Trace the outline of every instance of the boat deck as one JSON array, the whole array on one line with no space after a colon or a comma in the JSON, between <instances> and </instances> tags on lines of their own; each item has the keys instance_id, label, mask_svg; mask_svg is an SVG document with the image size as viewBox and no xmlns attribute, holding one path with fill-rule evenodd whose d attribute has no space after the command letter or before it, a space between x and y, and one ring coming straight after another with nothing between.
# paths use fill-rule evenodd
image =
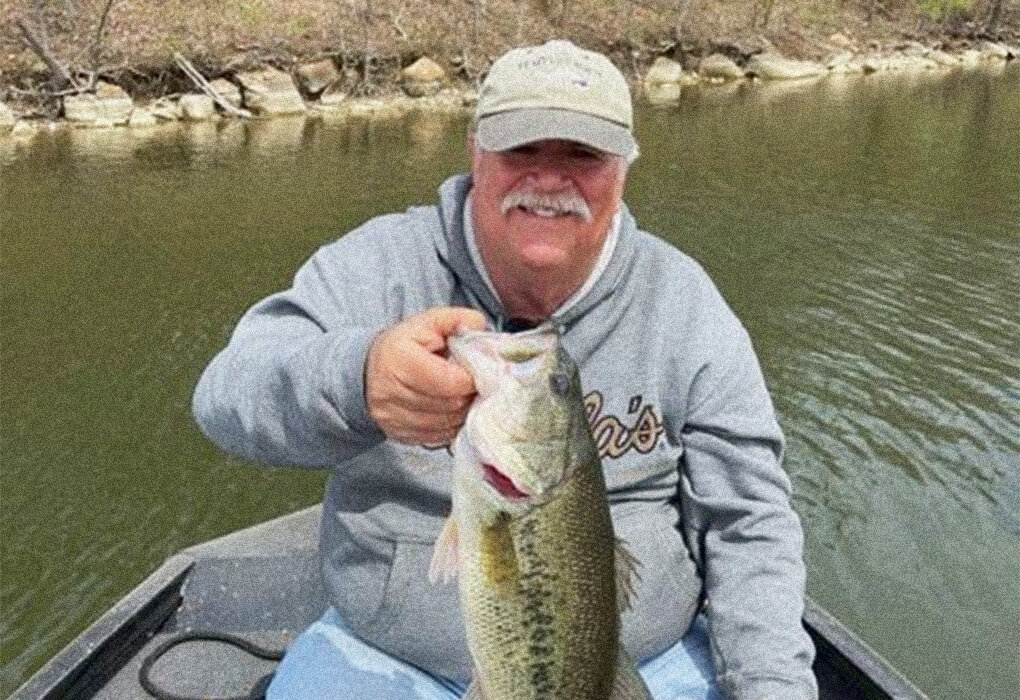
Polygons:
<instances>
[{"instance_id":1,"label":"boat deck","mask_svg":"<svg viewBox=\"0 0 1020 700\"><path fill-rule=\"evenodd\" d=\"M318 565L319 507L313 507L186 549L169 560L32 677L10 699L95 698L106 700L152 700L138 680L142 662L160 645L184 632L207 631L236 635L259 646L282 651L299 632L321 615L326 606ZM815 666L822 700L869 699L925 700L925 696L883 659L810 599L804 620L819 650ZM218 641L192 640L168 650L151 669L151 678L161 691L184 697L244 697L276 665Z\"/></svg>"}]
</instances>

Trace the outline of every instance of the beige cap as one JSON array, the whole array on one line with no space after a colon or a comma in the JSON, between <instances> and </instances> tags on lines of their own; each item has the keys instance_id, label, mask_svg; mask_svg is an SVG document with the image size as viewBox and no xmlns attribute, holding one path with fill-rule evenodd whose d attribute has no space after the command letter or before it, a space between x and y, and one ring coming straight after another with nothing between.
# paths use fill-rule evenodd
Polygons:
<instances>
[{"instance_id":1,"label":"beige cap","mask_svg":"<svg viewBox=\"0 0 1020 700\"><path fill-rule=\"evenodd\" d=\"M476 142L483 150L496 151L508 150L537 140L560 139L582 143L602 151L633 159L638 151L633 135L631 95L625 78L605 55L580 48L568 41L554 40L542 45L511 50L494 62L480 89L476 110Z\"/></svg>"}]
</instances>

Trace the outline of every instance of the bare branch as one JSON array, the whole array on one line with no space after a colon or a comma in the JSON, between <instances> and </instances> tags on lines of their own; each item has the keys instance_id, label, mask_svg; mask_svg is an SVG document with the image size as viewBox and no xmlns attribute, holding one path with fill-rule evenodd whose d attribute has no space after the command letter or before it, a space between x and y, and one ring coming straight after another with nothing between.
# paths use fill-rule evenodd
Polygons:
<instances>
[{"instance_id":1,"label":"bare branch","mask_svg":"<svg viewBox=\"0 0 1020 700\"><path fill-rule=\"evenodd\" d=\"M406 41L409 37L400 24L400 19L403 11L402 7L401 10L396 13L391 12L387 12L391 20L394 27L402 40Z\"/></svg>"},{"instance_id":2,"label":"bare branch","mask_svg":"<svg viewBox=\"0 0 1020 700\"><path fill-rule=\"evenodd\" d=\"M216 103L228 113L239 117L250 118L252 115L248 110L237 108L219 94L192 64L178 52L174 52L174 58L177 63L194 84L213 99Z\"/></svg>"},{"instance_id":3,"label":"bare branch","mask_svg":"<svg viewBox=\"0 0 1020 700\"><path fill-rule=\"evenodd\" d=\"M25 40L41 59L46 63L59 89L68 84L80 91L82 87L73 78L67 68L57 60L47 46L44 36L40 37L23 17L17 17L16 23L21 31Z\"/></svg>"},{"instance_id":4,"label":"bare branch","mask_svg":"<svg viewBox=\"0 0 1020 700\"><path fill-rule=\"evenodd\" d=\"M94 71L98 63L100 49L102 42L102 37L105 27L108 15L115 0L107 0L106 4L100 17L90 51L92 68Z\"/></svg>"}]
</instances>

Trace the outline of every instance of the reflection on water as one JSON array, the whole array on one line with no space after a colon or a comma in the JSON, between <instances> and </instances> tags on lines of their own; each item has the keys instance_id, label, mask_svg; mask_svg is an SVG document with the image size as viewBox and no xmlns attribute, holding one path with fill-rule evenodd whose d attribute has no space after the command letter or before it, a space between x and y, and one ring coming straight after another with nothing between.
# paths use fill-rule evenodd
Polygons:
<instances>
[{"instance_id":1,"label":"reflection on water","mask_svg":"<svg viewBox=\"0 0 1020 700\"><path fill-rule=\"evenodd\" d=\"M936 698L1011 698L1020 621L1015 585L1020 557L1020 360L1020 193L1014 164L1020 161L1020 69L999 74L891 75L684 90L680 105L638 110L642 155L633 168L627 199L644 227L674 242L706 266L753 334L789 443L787 462L806 529L810 592ZM187 413L191 389L201 369L251 302L288 284L297 266L317 247L375 214L430 200L444 176L465 168L466 117L411 115L392 121L327 118L162 126L133 133L125 129L65 131L0 141L2 445L0 692L7 693L168 555L182 547L318 500L321 474L257 468L222 456L197 433Z\"/></svg>"}]
</instances>

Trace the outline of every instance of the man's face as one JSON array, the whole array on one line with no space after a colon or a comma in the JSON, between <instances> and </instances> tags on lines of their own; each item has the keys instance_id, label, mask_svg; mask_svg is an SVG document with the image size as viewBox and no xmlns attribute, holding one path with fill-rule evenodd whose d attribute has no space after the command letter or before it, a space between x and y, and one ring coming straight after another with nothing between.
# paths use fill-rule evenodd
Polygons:
<instances>
[{"instance_id":1,"label":"man's face","mask_svg":"<svg viewBox=\"0 0 1020 700\"><path fill-rule=\"evenodd\" d=\"M476 238L488 266L504 266L504 271L517 275L529 272L566 273L572 270L587 274L597 258L622 197L627 166L623 158L602 153L572 141L548 140L531 143L508 151L489 152L473 146L473 203ZM588 209L588 216L577 213Z\"/></svg>"}]
</instances>

